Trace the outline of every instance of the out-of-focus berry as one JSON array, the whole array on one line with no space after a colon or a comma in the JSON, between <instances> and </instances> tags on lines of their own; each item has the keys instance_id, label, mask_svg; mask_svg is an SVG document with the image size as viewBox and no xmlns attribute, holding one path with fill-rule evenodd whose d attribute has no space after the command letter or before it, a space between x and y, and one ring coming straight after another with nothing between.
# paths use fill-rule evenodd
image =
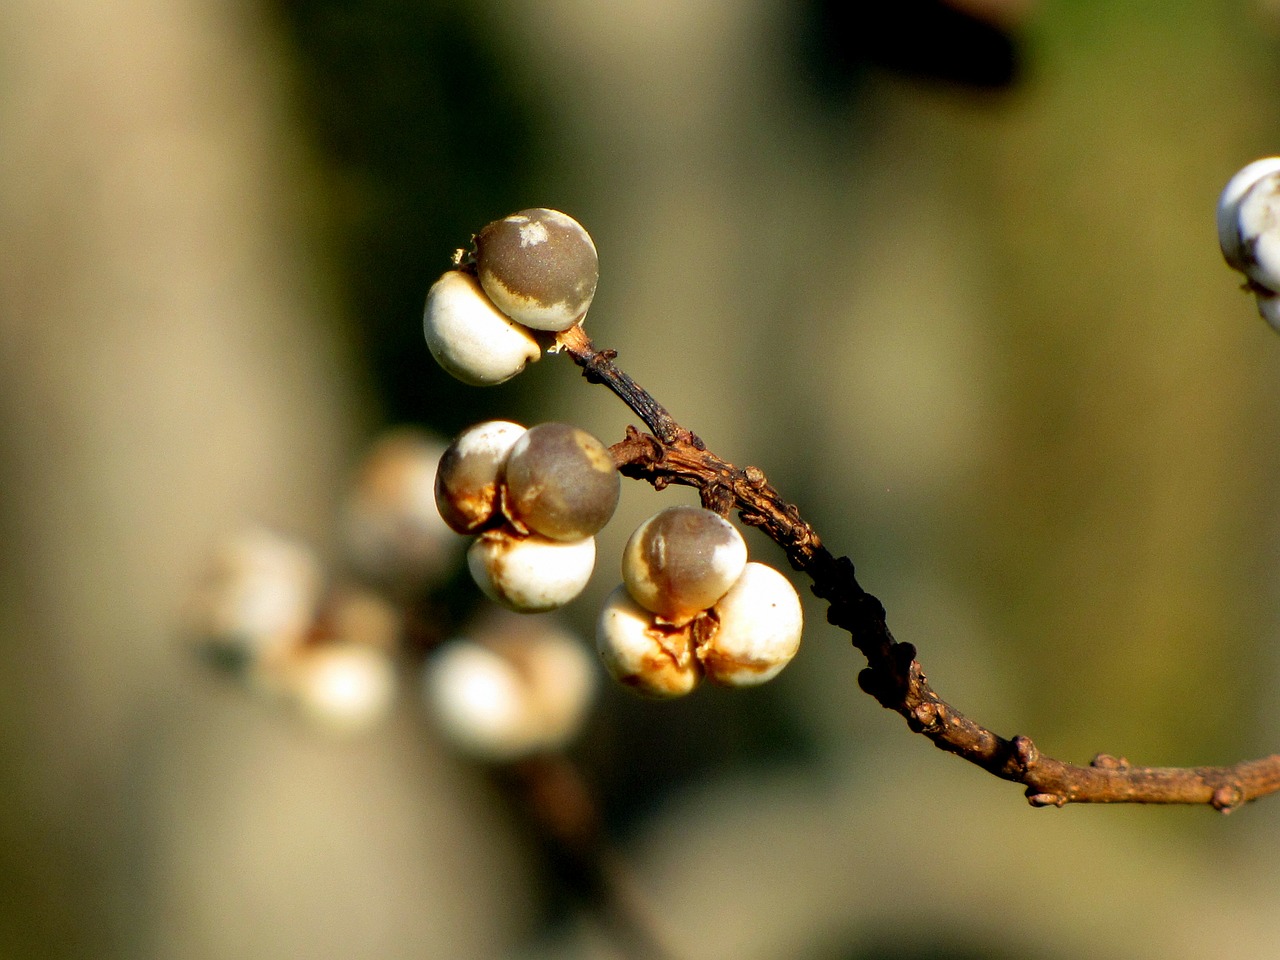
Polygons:
<instances>
[{"instance_id":1,"label":"out-of-focus berry","mask_svg":"<svg viewBox=\"0 0 1280 960\"><path fill-rule=\"evenodd\" d=\"M387 651L363 643L340 641L308 647L290 664L287 675L287 692L306 718L329 731L342 734L355 733L369 728L386 718L393 704L396 687L394 668Z\"/></svg>"},{"instance_id":2,"label":"out-of-focus berry","mask_svg":"<svg viewBox=\"0 0 1280 960\"><path fill-rule=\"evenodd\" d=\"M444 737L458 749L481 760L501 762L563 747L579 732L596 692L596 673L583 643L544 618L530 619L504 614L441 646L427 661L424 676L424 698Z\"/></svg>"},{"instance_id":3,"label":"out-of-focus berry","mask_svg":"<svg viewBox=\"0 0 1280 960\"><path fill-rule=\"evenodd\" d=\"M321 590L322 578L319 563L312 550L263 529L250 529L219 545L186 607L186 629L213 661L254 681L292 654L304 641L314 617Z\"/></svg>"},{"instance_id":4,"label":"out-of-focus berry","mask_svg":"<svg viewBox=\"0 0 1280 960\"><path fill-rule=\"evenodd\" d=\"M360 465L342 510L342 532L348 556L359 573L378 583L417 586L441 576L457 555L457 541L439 514L435 500L437 469L445 445L424 431L404 428L390 431L375 442Z\"/></svg>"}]
</instances>

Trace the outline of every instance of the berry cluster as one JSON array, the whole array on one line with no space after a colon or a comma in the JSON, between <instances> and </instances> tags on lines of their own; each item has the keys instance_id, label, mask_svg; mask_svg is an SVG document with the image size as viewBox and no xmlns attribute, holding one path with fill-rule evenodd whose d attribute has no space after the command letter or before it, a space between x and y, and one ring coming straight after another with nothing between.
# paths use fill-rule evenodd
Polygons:
<instances>
[{"instance_id":1,"label":"berry cluster","mask_svg":"<svg viewBox=\"0 0 1280 960\"><path fill-rule=\"evenodd\" d=\"M326 589L319 559L305 546L256 528L226 540L215 553L187 608L187 627L209 659L257 693L285 701L317 724L340 733L362 729L382 718L391 706L395 685L391 654L399 638L400 622L394 607L374 592L353 582Z\"/></svg>"},{"instance_id":2,"label":"berry cluster","mask_svg":"<svg viewBox=\"0 0 1280 960\"><path fill-rule=\"evenodd\" d=\"M517 612L542 612L562 606L577 596L589 580L595 561L595 535L613 515L620 493L620 480L608 449L588 432L564 423L545 423L529 429L506 421L490 421L473 426L457 437L443 455L436 478L435 499L442 518L456 533L477 535L468 552L468 566L477 584L492 599Z\"/></svg>"},{"instance_id":3,"label":"berry cluster","mask_svg":"<svg viewBox=\"0 0 1280 960\"><path fill-rule=\"evenodd\" d=\"M803 625L799 598L787 578L770 567L748 561L743 537L720 515L702 508L674 507L646 520L626 545L622 565L624 583L608 598L597 625L597 648L609 672L626 686L648 696L671 697L691 692L703 677L721 685L746 686L772 679L796 653ZM594 534L610 519L618 500L618 476L608 450L594 437L566 424L544 424L529 430L504 420L475 425L457 438L441 460L435 495L441 516L455 532L477 536L467 555L472 576L488 596L516 612L536 612L556 608L579 594L591 575L595 554ZM432 353L444 369L468 384L496 384L510 378L539 356L538 333L562 333L583 320L599 279L595 244L575 220L555 211L535 208L489 224L476 237L472 254L461 254L428 294L423 327Z\"/></svg>"},{"instance_id":4,"label":"berry cluster","mask_svg":"<svg viewBox=\"0 0 1280 960\"><path fill-rule=\"evenodd\" d=\"M598 262L595 245L586 230L572 218L552 209L536 208L518 212L486 226L475 238L473 252L458 251L456 269L446 272L429 290L424 313L424 332L428 347L439 364L452 375L470 385L494 385L510 379L541 356L539 333L558 333L582 322L596 290Z\"/></svg>"},{"instance_id":5,"label":"berry cluster","mask_svg":"<svg viewBox=\"0 0 1280 960\"><path fill-rule=\"evenodd\" d=\"M597 646L605 666L616 680L644 695L665 698L683 695L694 689L702 677L725 686L750 686L770 680L794 657L800 643L803 619L799 597L787 578L767 565L747 561L747 548L739 532L719 515L699 507L675 506L653 516L637 529L625 547L622 563L623 583L608 597L597 623Z\"/></svg>"},{"instance_id":6,"label":"berry cluster","mask_svg":"<svg viewBox=\"0 0 1280 960\"><path fill-rule=\"evenodd\" d=\"M1280 331L1280 228L1280 160L1279 156L1254 161L1239 171L1228 183L1220 196L1217 209L1217 224L1221 249L1228 264L1245 275L1247 288L1255 293L1260 314L1274 328Z\"/></svg>"},{"instance_id":7,"label":"berry cluster","mask_svg":"<svg viewBox=\"0 0 1280 960\"><path fill-rule=\"evenodd\" d=\"M315 550L271 532L255 528L228 539L216 552L187 607L186 628L205 657L256 694L285 703L322 728L345 734L367 729L389 714L396 691L395 662L406 647L424 653L422 697L442 736L460 751L487 761L503 762L565 745L580 730L597 689L589 646L548 618L531 619L496 611L456 631L432 595L446 586L459 558L457 531L506 538L558 543L531 528L574 537L605 523L617 498L617 474L600 442L562 424L529 429L497 421L468 432L451 447L416 430L394 429L376 441L360 463L341 508L339 572L328 573ZM608 462L594 477L574 468L578 460L564 449L567 440L585 448L592 463ZM560 485L536 464L551 459ZM507 501L521 505L508 518L499 505ZM511 460L510 488L498 478Z\"/></svg>"}]
</instances>

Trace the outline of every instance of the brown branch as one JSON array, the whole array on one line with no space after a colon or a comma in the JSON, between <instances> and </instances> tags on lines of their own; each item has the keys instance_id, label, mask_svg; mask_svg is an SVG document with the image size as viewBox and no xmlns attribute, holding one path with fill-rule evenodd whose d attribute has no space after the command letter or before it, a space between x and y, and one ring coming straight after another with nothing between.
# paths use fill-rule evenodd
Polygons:
<instances>
[{"instance_id":1,"label":"brown branch","mask_svg":"<svg viewBox=\"0 0 1280 960\"><path fill-rule=\"evenodd\" d=\"M609 843L602 830L597 801L579 769L563 754L553 753L534 756L495 768L492 773L523 820L531 827L552 866L566 886L585 903L611 934L621 956L632 960L677 960L678 956L666 942L662 922L639 889L623 858Z\"/></svg>"},{"instance_id":2,"label":"brown branch","mask_svg":"<svg viewBox=\"0 0 1280 960\"><path fill-rule=\"evenodd\" d=\"M833 557L795 506L783 499L756 467L738 468L718 457L614 364L615 351L598 351L579 326L559 336L559 341L590 381L606 384L645 422L653 436L628 427L626 438L610 448L621 473L661 489L673 482L698 489L704 506L725 515L735 508L743 522L760 529L784 550L792 566L812 579L812 591L829 605L827 621L849 632L854 645L869 662L858 678L862 689L905 718L909 727L935 744L1001 778L1023 785L1033 806L1063 806L1068 803L1128 803L1207 804L1224 813L1280 789L1280 754L1224 767L1169 768L1135 767L1126 760L1099 753L1089 766L1079 766L1042 755L1030 739L1019 735L1007 740L967 717L935 693L916 657L915 646L893 639L881 602L861 587L849 557Z\"/></svg>"}]
</instances>

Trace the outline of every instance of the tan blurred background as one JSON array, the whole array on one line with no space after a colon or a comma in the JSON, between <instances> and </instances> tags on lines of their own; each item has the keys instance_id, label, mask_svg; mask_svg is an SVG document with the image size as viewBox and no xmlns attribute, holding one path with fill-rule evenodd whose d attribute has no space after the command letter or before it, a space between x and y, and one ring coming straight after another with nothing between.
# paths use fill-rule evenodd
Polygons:
<instances>
[{"instance_id":1,"label":"tan blurred background","mask_svg":"<svg viewBox=\"0 0 1280 960\"><path fill-rule=\"evenodd\" d=\"M816 32L830 8L759 0L627 3L505 1L469 10L434 2L232 4L205 0L9 1L0 12L0 957L60 958L612 957L608 942L561 896L481 774L434 743L416 710L411 679L391 727L353 740L329 740L209 678L176 638L177 609L210 542L246 519L329 545L334 505L360 446L383 421L418 420L447 433L483 416L573 420L612 440L630 421L622 407L556 359L483 396L446 383L420 343L420 297L471 229L521 206L557 205L586 223L601 250L602 280L588 328L632 373L727 459L760 465L861 572L944 696L1003 734L1029 733L1049 753L1082 762L1101 749L1152 764L1224 763L1277 749L1280 345L1219 259L1211 214L1218 190L1245 161L1280 150L1280 21L1274 4L1240 1L964 3L1013 30L1019 65L1010 78L937 77L874 46L914 48L919 21L889 17ZM1278 955L1277 800L1222 818L1201 810L1028 809L1015 789L937 752L856 690L857 658L814 605L800 659L767 691L653 706L611 692L581 752L617 835L676 945L692 958L1173 958ZM677 497L629 487L600 552L614 557L635 521ZM574 620L584 630L615 576L604 561Z\"/></svg>"}]
</instances>

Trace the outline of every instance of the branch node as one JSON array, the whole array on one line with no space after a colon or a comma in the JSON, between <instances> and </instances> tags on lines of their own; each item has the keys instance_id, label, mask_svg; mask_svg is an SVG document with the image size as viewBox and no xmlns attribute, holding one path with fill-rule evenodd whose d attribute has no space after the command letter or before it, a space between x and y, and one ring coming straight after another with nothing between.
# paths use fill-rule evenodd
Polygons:
<instances>
[{"instance_id":1,"label":"branch node","mask_svg":"<svg viewBox=\"0 0 1280 960\"><path fill-rule=\"evenodd\" d=\"M1031 772L1039 764L1040 756L1038 749L1030 738L1022 735L1014 736L1011 744L1013 751L1012 760L1021 775Z\"/></svg>"},{"instance_id":2,"label":"branch node","mask_svg":"<svg viewBox=\"0 0 1280 960\"><path fill-rule=\"evenodd\" d=\"M1029 802L1033 807L1043 807L1052 806L1060 808L1064 807L1067 802L1066 796L1049 793L1036 793L1029 789L1026 795Z\"/></svg>"},{"instance_id":3,"label":"branch node","mask_svg":"<svg viewBox=\"0 0 1280 960\"><path fill-rule=\"evenodd\" d=\"M1214 809L1224 814L1228 814L1246 801L1245 793L1238 783L1229 783L1218 787L1213 793L1210 802Z\"/></svg>"},{"instance_id":4,"label":"branch node","mask_svg":"<svg viewBox=\"0 0 1280 960\"><path fill-rule=\"evenodd\" d=\"M924 701L913 708L909 721L909 725L914 732L926 732L940 726L941 718L941 712L937 704L931 701Z\"/></svg>"},{"instance_id":5,"label":"branch node","mask_svg":"<svg viewBox=\"0 0 1280 960\"><path fill-rule=\"evenodd\" d=\"M1119 757L1104 753L1099 753L1090 761L1090 766L1094 768L1122 772L1127 771L1131 765L1129 760L1123 756Z\"/></svg>"},{"instance_id":6,"label":"branch node","mask_svg":"<svg viewBox=\"0 0 1280 960\"><path fill-rule=\"evenodd\" d=\"M701 491L701 501L704 508L716 513L722 517L727 517L733 509L736 499L734 492L726 485L719 483L708 483Z\"/></svg>"}]
</instances>

